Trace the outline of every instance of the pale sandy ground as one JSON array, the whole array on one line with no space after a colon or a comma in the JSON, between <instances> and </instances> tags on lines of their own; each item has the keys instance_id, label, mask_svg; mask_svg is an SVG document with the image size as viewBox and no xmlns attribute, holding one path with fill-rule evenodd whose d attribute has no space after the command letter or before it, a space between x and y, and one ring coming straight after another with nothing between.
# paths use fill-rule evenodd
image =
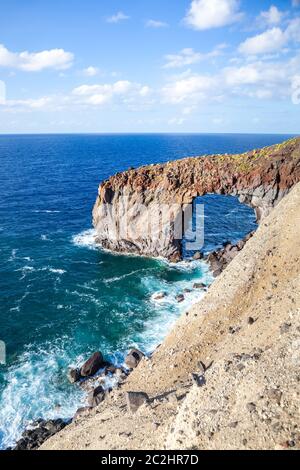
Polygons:
<instances>
[{"instance_id":1,"label":"pale sandy ground","mask_svg":"<svg viewBox=\"0 0 300 470\"><path fill-rule=\"evenodd\" d=\"M79 417L69 426L46 442L41 449L275 449L300 447L300 269L300 183L281 202L263 222L255 235L224 272L212 285L204 299L187 314L182 316L166 339L149 360L144 359L121 388L111 393L110 397L97 408ZM125 390L147 392L154 401L143 406L133 415L126 410ZM206 383L202 388L192 384L190 373L199 371L199 360L211 366L205 373ZM249 316L256 320L251 326L248 321Z\"/></svg>"}]
</instances>

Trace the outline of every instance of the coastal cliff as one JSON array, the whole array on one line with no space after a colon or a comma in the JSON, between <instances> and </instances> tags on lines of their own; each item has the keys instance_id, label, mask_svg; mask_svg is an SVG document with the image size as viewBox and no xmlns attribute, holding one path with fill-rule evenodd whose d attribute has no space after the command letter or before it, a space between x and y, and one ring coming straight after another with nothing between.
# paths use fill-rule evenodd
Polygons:
<instances>
[{"instance_id":1,"label":"coastal cliff","mask_svg":"<svg viewBox=\"0 0 300 470\"><path fill-rule=\"evenodd\" d=\"M104 223L100 217L104 202L114 202L125 189L132 202L151 186L152 196L143 201L150 203L157 196L168 199L176 195L184 201L195 196L189 192L185 179L190 162L197 174L197 194L213 191L228 194L237 194L256 209L262 222L256 232L252 234L208 290L202 300L181 316L167 337L150 357L143 357L128 377L109 393L100 405L78 411L71 424L43 444L40 449L127 449L300 449L299 341L300 323L300 184L299 180L300 140L294 139L281 145L239 156L207 157L210 165L215 161L210 178L201 177L200 168L207 165L200 159L189 159L165 165L142 168L135 173L148 175L139 183L127 172L117 175L101 185L94 213L96 227ZM183 184L171 183L172 189L161 194L162 185L170 164ZM238 165L246 170L232 175L220 172L220 167L232 169L235 160L235 172Z\"/></svg>"},{"instance_id":2,"label":"coastal cliff","mask_svg":"<svg viewBox=\"0 0 300 470\"><path fill-rule=\"evenodd\" d=\"M264 219L300 179L300 138L295 138L280 144L237 155L216 155L188 158L163 164L152 165L126 171L115 175L100 184L97 199L93 211L93 222L97 235L97 241L105 248L118 252L134 253L154 257L161 256L173 261L182 259L182 248L180 240L166 221L179 219L184 207L191 204L196 197L211 193L237 196L241 202L253 207L256 213L258 222ZM159 212L161 207L167 207L166 217L161 220ZM151 231L145 230L151 218ZM125 219L128 230L123 231Z\"/></svg>"},{"instance_id":3,"label":"coastal cliff","mask_svg":"<svg viewBox=\"0 0 300 470\"><path fill-rule=\"evenodd\" d=\"M202 301L180 318L165 340L149 359L145 357L122 385L110 393L106 400L97 407L81 411L69 426L42 445L41 449L51 450L84 449L134 449L300 449L299 341L300 321L300 182L264 219L257 231L209 289ZM135 412L127 406L128 392L142 392L143 401Z\"/></svg>"}]
</instances>

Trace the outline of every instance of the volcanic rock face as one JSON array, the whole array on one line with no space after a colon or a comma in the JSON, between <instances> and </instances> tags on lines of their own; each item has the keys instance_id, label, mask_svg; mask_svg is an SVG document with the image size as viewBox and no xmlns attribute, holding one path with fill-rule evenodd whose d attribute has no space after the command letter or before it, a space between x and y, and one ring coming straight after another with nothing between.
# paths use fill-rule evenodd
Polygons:
<instances>
[{"instance_id":1,"label":"volcanic rock face","mask_svg":"<svg viewBox=\"0 0 300 470\"><path fill-rule=\"evenodd\" d=\"M181 236L177 228L181 221L183 211L187 214L186 220L191 217L190 205L196 197L211 193L237 196L241 202L253 207L259 222L268 215L273 207L285 196L300 179L300 138L294 138L284 143L238 155L216 155L188 158L159 165L151 165L117 174L100 185L97 200L93 210L93 223L97 233L97 241L105 248L120 252L134 253L149 256L161 256L175 261L181 259Z\"/></svg>"}]
</instances>

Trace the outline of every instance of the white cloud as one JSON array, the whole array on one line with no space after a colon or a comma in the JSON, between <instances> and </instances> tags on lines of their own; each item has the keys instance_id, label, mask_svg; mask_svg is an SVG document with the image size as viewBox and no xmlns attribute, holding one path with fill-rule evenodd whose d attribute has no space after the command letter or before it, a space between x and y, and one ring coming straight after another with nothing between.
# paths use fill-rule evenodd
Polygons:
<instances>
[{"instance_id":1,"label":"white cloud","mask_svg":"<svg viewBox=\"0 0 300 470\"><path fill-rule=\"evenodd\" d=\"M5 104L6 100L6 85L4 81L0 80L0 105L3 104L1 105Z\"/></svg>"},{"instance_id":2,"label":"white cloud","mask_svg":"<svg viewBox=\"0 0 300 470\"><path fill-rule=\"evenodd\" d=\"M225 44L220 44L222 45L217 46L214 50L208 53L204 53L196 52L191 48L187 48L183 49L177 54L169 54L165 56L166 63L163 67L167 69L172 68L178 68L194 64L199 62L203 60L219 56L221 52L226 46Z\"/></svg>"},{"instance_id":3,"label":"white cloud","mask_svg":"<svg viewBox=\"0 0 300 470\"><path fill-rule=\"evenodd\" d=\"M267 87L274 84L283 83L286 79L286 71L284 67L279 63L270 64L260 61L238 67L229 67L224 69L223 72L226 84L230 86L250 85L254 85L258 84L263 85Z\"/></svg>"},{"instance_id":4,"label":"white cloud","mask_svg":"<svg viewBox=\"0 0 300 470\"><path fill-rule=\"evenodd\" d=\"M140 96L144 97L148 96L151 92L151 91L150 87L146 86L143 86L140 90L139 92Z\"/></svg>"},{"instance_id":5,"label":"white cloud","mask_svg":"<svg viewBox=\"0 0 300 470\"><path fill-rule=\"evenodd\" d=\"M100 70L96 67L91 66L87 67L87 68L83 70L83 74L86 76L90 77L94 77L94 76L98 75L99 71Z\"/></svg>"},{"instance_id":6,"label":"white cloud","mask_svg":"<svg viewBox=\"0 0 300 470\"><path fill-rule=\"evenodd\" d=\"M52 101L53 100L49 97L43 97L35 99L13 100L6 100L3 104L0 100L0 105L2 104L4 105L9 108L29 109L33 110L38 109L40 110L47 107Z\"/></svg>"},{"instance_id":7,"label":"white cloud","mask_svg":"<svg viewBox=\"0 0 300 470\"><path fill-rule=\"evenodd\" d=\"M175 118L171 118L168 122L168 124L172 126L173 125L181 126L186 120L185 118L181 117L173 117Z\"/></svg>"},{"instance_id":8,"label":"white cloud","mask_svg":"<svg viewBox=\"0 0 300 470\"><path fill-rule=\"evenodd\" d=\"M0 66L5 67L14 68L28 72L37 72L46 69L64 70L71 67L74 57L72 53L64 51L63 49L56 49L41 51L42 52L31 53L27 51L17 53L9 51L5 46L0 44Z\"/></svg>"},{"instance_id":9,"label":"white cloud","mask_svg":"<svg viewBox=\"0 0 300 470\"><path fill-rule=\"evenodd\" d=\"M173 77L169 78L169 82L162 88L161 93L163 98L163 102L175 105L184 105L185 112L182 115L189 114L201 102L220 102L231 96L239 96L262 100L270 99L276 97L276 99L291 99L292 92L291 87L297 80L293 77L299 77L300 63L300 54L292 58L284 61L268 61L258 60L248 63L245 59L243 65L237 66L225 67L215 74L205 75L193 74L189 71L177 77Z\"/></svg>"},{"instance_id":10,"label":"white cloud","mask_svg":"<svg viewBox=\"0 0 300 470\"><path fill-rule=\"evenodd\" d=\"M239 11L239 0L193 0L185 19L186 24L191 27L198 30L207 30L207 29L220 27L228 25L240 20L241 14Z\"/></svg>"},{"instance_id":11,"label":"white cloud","mask_svg":"<svg viewBox=\"0 0 300 470\"><path fill-rule=\"evenodd\" d=\"M292 41L300 42L300 18L298 17L290 21L290 22L286 30L287 39L291 40Z\"/></svg>"},{"instance_id":12,"label":"white cloud","mask_svg":"<svg viewBox=\"0 0 300 470\"><path fill-rule=\"evenodd\" d=\"M284 31L280 27L275 27L271 28L260 34L249 38L244 41L239 47L239 52L246 55L253 55L266 54L274 52L279 52L286 46L291 42L300 42L300 18L297 17L291 20L290 20L287 27Z\"/></svg>"},{"instance_id":13,"label":"white cloud","mask_svg":"<svg viewBox=\"0 0 300 470\"><path fill-rule=\"evenodd\" d=\"M111 23L115 24L120 22L123 21L130 19L130 17L122 12L120 10L119 12L113 15L105 20L109 23Z\"/></svg>"},{"instance_id":14,"label":"white cloud","mask_svg":"<svg viewBox=\"0 0 300 470\"><path fill-rule=\"evenodd\" d=\"M150 19L146 23L146 27L157 29L161 28L165 28L169 26L168 23L162 21Z\"/></svg>"},{"instance_id":15,"label":"white cloud","mask_svg":"<svg viewBox=\"0 0 300 470\"><path fill-rule=\"evenodd\" d=\"M280 23L282 19L283 15L283 11L282 13L276 6L272 5L269 9L269 10L261 12L259 19L269 25L276 25Z\"/></svg>"},{"instance_id":16,"label":"white cloud","mask_svg":"<svg viewBox=\"0 0 300 470\"><path fill-rule=\"evenodd\" d=\"M72 90L73 96L79 97L79 102L92 105L99 106L111 101L115 98L120 98L124 102L128 102L135 99L147 97L151 91L149 87L136 83L124 80L110 84L82 85Z\"/></svg>"},{"instance_id":17,"label":"white cloud","mask_svg":"<svg viewBox=\"0 0 300 470\"><path fill-rule=\"evenodd\" d=\"M180 79L176 81L168 83L162 90L163 97L165 102L169 103L178 104L184 102L188 100L198 100L205 99L210 91L216 87L217 78L212 76L200 75L193 75L186 78Z\"/></svg>"},{"instance_id":18,"label":"white cloud","mask_svg":"<svg viewBox=\"0 0 300 470\"><path fill-rule=\"evenodd\" d=\"M253 37L249 38L239 46L239 50L242 54L249 55L265 54L279 50L287 43L287 36L279 27L275 27Z\"/></svg>"}]
</instances>

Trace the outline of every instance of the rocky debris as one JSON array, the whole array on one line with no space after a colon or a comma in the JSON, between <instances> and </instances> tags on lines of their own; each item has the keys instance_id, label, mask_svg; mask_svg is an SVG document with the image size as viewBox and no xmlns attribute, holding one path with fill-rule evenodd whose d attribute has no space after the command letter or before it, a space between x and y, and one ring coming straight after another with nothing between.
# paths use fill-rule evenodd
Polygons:
<instances>
[{"instance_id":1,"label":"rocky debris","mask_svg":"<svg viewBox=\"0 0 300 470\"><path fill-rule=\"evenodd\" d=\"M206 380L204 376L196 373L192 373L191 375L192 383L196 385L198 387L202 387L206 385Z\"/></svg>"},{"instance_id":2,"label":"rocky debris","mask_svg":"<svg viewBox=\"0 0 300 470\"><path fill-rule=\"evenodd\" d=\"M73 384L77 382L81 379L81 376L80 369L73 369L69 368L67 375L69 382Z\"/></svg>"},{"instance_id":3,"label":"rocky debris","mask_svg":"<svg viewBox=\"0 0 300 470\"><path fill-rule=\"evenodd\" d=\"M90 377L96 374L103 366L103 357L101 352L95 352L83 365L81 368L80 373L82 377Z\"/></svg>"},{"instance_id":4,"label":"rocky debris","mask_svg":"<svg viewBox=\"0 0 300 470\"><path fill-rule=\"evenodd\" d=\"M136 368L144 356L144 353L143 353L137 349L133 349L131 350L130 350L125 360L125 364L131 369L132 369Z\"/></svg>"},{"instance_id":5,"label":"rocky debris","mask_svg":"<svg viewBox=\"0 0 300 470\"><path fill-rule=\"evenodd\" d=\"M21 439L17 443L13 450L32 450L36 449L40 446L49 438L60 431L68 424L60 418L56 420L47 420L49 421L40 420L33 424L31 429L26 430L22 435Z\"/></svg>"},{"instance_id":6,"label":"rocky debris","mask_svg":"<svg viewBox=\"0 0 300 470\"><path fill-rule=\"evenodd\" d=\"M106 393L102 386L99 386L93 390L88 396L88 405L91 407L95 407L99 405L102 401L104 401Z\"/></svg>"},{"instance_id":7,"label":"rocky debris","mask_svg":"<svg viewBox=\"0 0 300 470\"><path fill-rule=\"evenodd\" d=\"M184 295L182 294L180 294L175 297L175 298L178 303L180 303L184 301L185 299Z\"/></svg>"},{"instance_id":8,"label":"rocky debris","mask_svg":"<svg viewBox=\"0 0 300 470\"><path fill-rule=\"evenodd\" d=\"M93 408L89 406L85 406L87 407L82 407L78 408L74 416L73 421L77 420L77 419L82 417L88 415L89 413Z\"/></svg>"},{"instance_id":9,"label":"rocky debris","mask_svg":"<svg viewBox=\"0 0 300 470\"><path fill-rule=\"evenodd\" d=\"M196 252L193 257L193 261L194 259L195 261L203 259L204 256L203 253L199 252Z\"/></svg>"},{"instance_id":10,"label":"rocky debris","mask_svg":"<svg viewBox=\"0 0 300 470\"><path fill-rule=\"evenodd\" d=\"M206 284L202 283L194 283L193 288L196 289L205 289L207 288Z\"/></svg>"},{"instance_id":11,"label":"rocky debris","mask_svg":"<svg viewBox=\"0 0 300 470\"><path fill-rule=\"evenodd\" d=\"M243 248L248 240L253 236L255 232L251 232L242 240L235 244L228 242L225 243L223 248L219 250L213 252L208 255L206 259L213 273L214 277L216 277L222 273L222 272L230 263Z\"/></svg>"},{"instance_id":12,"label":"rocky debris","mask_svg":"<svg viewBox=\"0 0 300 470\"><path fill-rule=\"evenodd\" d=\"M106 367L105 368L104 372L106 376L109 375L114 375L116 373L117 369L117 367L112 364L111 364Z\"/></svg>"},{"instance_id":13,"label":"rocky debris","mask_svg":"<svg viewBox=\"0 0 300 470\"><path fill-rule=\"evenodd\" d=\"M127 392L126 395L126 399L128 410L133 413L134 413L143 405L149 403L149 397L146 393L142 392Z\"/></svg>"},{"instance_id":14,"label":"rocky debris","mask_svg":"<svg viewBox=\"0 0 300 470\"><path fill-rule=\"evenodd\" d=\"M255 412L256 410L256 404L254 403L248 403L247 406L247 410L251 413Z\"/></svg>"},{"instance_id":15,"label":"rocky debris","mask_svg":"<svg viewBox=\"0 0 300 470\"><path fill-rule=\"evenodd\" d=\"M154 299L152 300L160 300L166 297L167 295L167 293L165 292L157 292L159 293L155 293L152 298Z\"/></svg>"},{"instance_id":16,"label":"rocky debris","mask_svg":"<svg viewBox=\"0 0 300 470\"><path fill-rule=\"evenodd\" d=\"M250 325L250 326L254 324L255 323L255 319L253 317L249 317L247 321L248 325Z\"/></svg>"},{"instance_id":17,"label":"rocky debris","mask_svg":"<svg viewBox=\"0 0 300 470\"><path fill-rule=\"evenodd\" d=\"M275 401L279 406L281 403L281 402L283 394L281 390L273 388L274 389L267 389L265 393L266 395L269 399Z\"/></svg>"},{"instance_id":18,"label":"rocky debris","mask_svg":"<svg viewBox=\"0 0 300 470\"><path fill-rule=\"evenodd\" d=\"M283 323L280 327L280 333L283 334L287 333L290 329L291 327L291 323Z\"/></svg>"}]
</instances>

